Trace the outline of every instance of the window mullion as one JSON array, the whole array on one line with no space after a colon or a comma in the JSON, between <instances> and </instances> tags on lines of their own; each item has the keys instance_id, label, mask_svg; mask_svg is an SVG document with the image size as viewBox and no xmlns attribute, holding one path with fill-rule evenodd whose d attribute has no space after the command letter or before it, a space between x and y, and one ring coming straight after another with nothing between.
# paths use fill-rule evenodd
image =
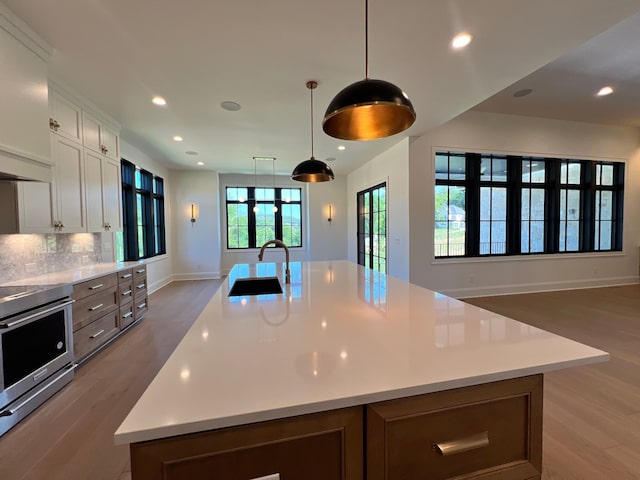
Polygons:
<instances>
[{"instance_id":1,"label":"window mullion","mask_svg":"<svg viewBox=\"0 0 640 480\"><path fill-rule=\"evenodd\" d=\"M466 224L466 243L465 248L467 256L478 256L480 252L479 246L480 244L480 185L481 161L481 155L476 153L468 153L465 155L466 171L465 181L466 185L465 192L465 198L466 212L465 216Z\"/></svg>"}]
</instances>

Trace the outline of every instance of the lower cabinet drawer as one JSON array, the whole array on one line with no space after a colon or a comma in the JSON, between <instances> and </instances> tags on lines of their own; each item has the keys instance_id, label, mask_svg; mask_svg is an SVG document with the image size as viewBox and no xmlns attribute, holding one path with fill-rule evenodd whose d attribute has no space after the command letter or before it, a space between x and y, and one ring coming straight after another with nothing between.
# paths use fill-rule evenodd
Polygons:
<instances>
[{"instance_id":1,"label":"lower cabinet drawer","mask_svg":"<svg viewBox=\"0 0 640 480\"><path fill-rule=\"evenodd\" d=\"M88 325L100 317L111 311L117 311L118 305L117 286L111 286L108 290L77 300L73 305L72 315L74 331Z\"/></svg>"},{"instance_id":2,"label":"lower cabinet drawer","mask_svg":"<svg viewBox=\"0 0 640 480\"><path fill-rule=\"evenodd\" d=\"M148 308L148 297L145 292L144 296L141 296L137 293L134 299L134 317L136 321L143 316L147 312Z\"/></svg>"},{"instance_id":3,"label":"lower cabinet drawer","mask_svg":"<svg viewBox=\"0 0 640 480\"><path fill-rule=\"evenodd\" d=\"M542 422L542 375L522 378L372 404L367 407L367 479L403 480L412 479L446 480L451 479L533 479L541 477Z\"/></svg>"},{"instance_id":4,"label":"lower cabinet drawer","mask_svg":"<svg viewBox=\"0 0 640 480\"><path fill-rule=\"evenodd\" d=\"M135 318L134 313L134 305L131 301L127 305L120 307L119 314L119 326L120 330L125 328L134 322Z\"/></svg>"},{"instance_id":5,"label":"lower cabinet drawer","mask_svg":"<svg viewBox=\"0 0 640 480\"><path fill-rule=\"evenodd\" d=\"M118 315L119 311L117 310L102 317L90 324L74 332L74 355L76 360L81 359L116 335L119 331Z\"/></svg>"},{"instance_id":6,"label":"lower cabinet drawer","mask_svg":"<svg viewBox=\"0 0 640 480\"><path fill-rule=\"evenodd\" d=\"M266 478L317 480L363 480L362 449L362 409L358 407L344 409L267 422L140 443L131 444L131 461L132 479L157 480L208 480L213 478L228 480L244 480Z\"/></svg>"}]
</instances>

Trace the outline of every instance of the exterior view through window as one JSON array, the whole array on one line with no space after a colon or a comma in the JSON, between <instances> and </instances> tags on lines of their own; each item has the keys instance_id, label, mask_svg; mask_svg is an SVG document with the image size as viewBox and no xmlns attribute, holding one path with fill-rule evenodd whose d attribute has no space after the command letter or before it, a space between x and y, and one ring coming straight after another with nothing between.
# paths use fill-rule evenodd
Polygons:
<instances>
[{"instance_id":1,"label":"exterior view through window","mask_svg":"<svg viewBox=\"0 0 640 480\"><path fill-rule=\"evenodd\" d=\"M383 183L357 193L358 223L358 263L377 271L386 273L386 261L387 257L386 246L387 235L386 230L386 218L387 214L386 203L386 183Z\"/></svg>"},{"instance_id":2,"label":"exterior view through window","mask_svg":"<svg viewBox=\"0 0 640 480\"><path fill-rule=\"evenodd\" d=\"M435 155L434 222L434 256L438 258L608 251L622 251L624 163L599 161L463 152L438 151Z\"/></svg>"},{"instance_id":3,"label":"exterior view through window","mask_svg":"<svg viewBox=\"0 0 640 480\"><path fill-rule=\"evenodd\" d=\"M278 239L284 242L289 247L302 247L301 188L270 188L241 186L243 187L226 187L227 249L260 248L267 240Z\"/></svg>"}]
</instances>

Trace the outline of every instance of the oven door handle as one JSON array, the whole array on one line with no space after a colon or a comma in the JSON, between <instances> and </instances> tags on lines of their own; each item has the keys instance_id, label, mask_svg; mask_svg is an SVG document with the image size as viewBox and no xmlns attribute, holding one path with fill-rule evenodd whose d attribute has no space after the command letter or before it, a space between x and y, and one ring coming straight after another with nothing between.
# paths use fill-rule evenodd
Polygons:
<instances>
[{"instance_id":1,"label":"oven door handle","mask_svg":"<svg viewBox=\"0 0 640 480\"><path fill-rule=\"evenodd\" d=\"M0 412L0 418L14 415L22 408L31 401L56 382L61 378L66 375L69 369L75 368L75 364L71 364L63 369L62 373L61 373L50 380L43 385L21 402L9 409L4 410Z\"/></svg>"},{"instance_id":2,"label":"oven door handle","mask_svg":"<svg viewBox=\"0 0 640 480\"><path fill-rule=\"evenodd\" d=\"M75 300L70 300L63 303L27 316L23 318L10 322L0 324L0 328L8 329L29 321L41 316L52 312L60 309L75 302Z\"/></svg>"}]
</instances>

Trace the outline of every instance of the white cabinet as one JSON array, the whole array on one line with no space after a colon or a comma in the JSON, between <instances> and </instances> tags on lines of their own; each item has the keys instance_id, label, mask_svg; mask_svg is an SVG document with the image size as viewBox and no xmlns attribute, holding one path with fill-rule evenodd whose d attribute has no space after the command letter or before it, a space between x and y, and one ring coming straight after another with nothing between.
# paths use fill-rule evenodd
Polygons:
<instances>
[{"instance_id":1,"label":"white cabinet","mask_svg":"<svg viewBox=\"0 0 640 480\"><path fill-rule=\"evenodd\" d=\"M56 231L64 233L87 232L85 210L84 164L83 149L81 145L51 133L51 154L54 165L54 224Z\"/></svg>"},{"instance_id":2,"label":"white cabinet","mask_svg":"<svg viewBox=\"0 0 640 480\"><path fill-rule=\"evenodd\" d=\"M50 115L49 122L49 126L51 130L61 136L78 143L82 143L82 112L80 107L52 89L49 93L49 111Z\"/></svg>"},{"instance_id":3,"label":"white cabinet","mask_svg":"<svg viewBox=\"0 0 640 480\"><path fill-rule=\"evenodd\" d=\"M83 125L84 146L89 149L115 160L119 160L118 145L118 135L116 131L93 116L84 110L82 119Z\"/></svg>"},{"instance_id":4,"label":"white cabinet","mask_svg":"<svg viewBox=\"0 0 640 480\"><path fill-rule=\"evenodd\" d=\"M122 230L120 171L120 163L85 148L85 180L87 223L88 231L93 232Z\"/></svg>"},{"instance_id":5,"label":"white cabinet","mask_svg":"<svg viewBox=\"0 0 640 480\"><path fill-rule=\"evenodd\" d=\"M49 233L54 232L54 219L52 191L52 184L43 182L0 182L0 203L2 211L0 218L0 234L28 233Z\"/></svg>"},{"instance_id":6,"label":"white cabinet","mask_svg":"<svg viewBox=\"0 0 640 480\"><path fill-rule=\"evenodd\" d=\"M27 34L19 30L12 18L12 14L0 2L0 161L2 172L16 177L44 181L51 181L51 174L47 123L48 111L48 95L46 54L30 38Z\"/></svg>"}]
</instances>

